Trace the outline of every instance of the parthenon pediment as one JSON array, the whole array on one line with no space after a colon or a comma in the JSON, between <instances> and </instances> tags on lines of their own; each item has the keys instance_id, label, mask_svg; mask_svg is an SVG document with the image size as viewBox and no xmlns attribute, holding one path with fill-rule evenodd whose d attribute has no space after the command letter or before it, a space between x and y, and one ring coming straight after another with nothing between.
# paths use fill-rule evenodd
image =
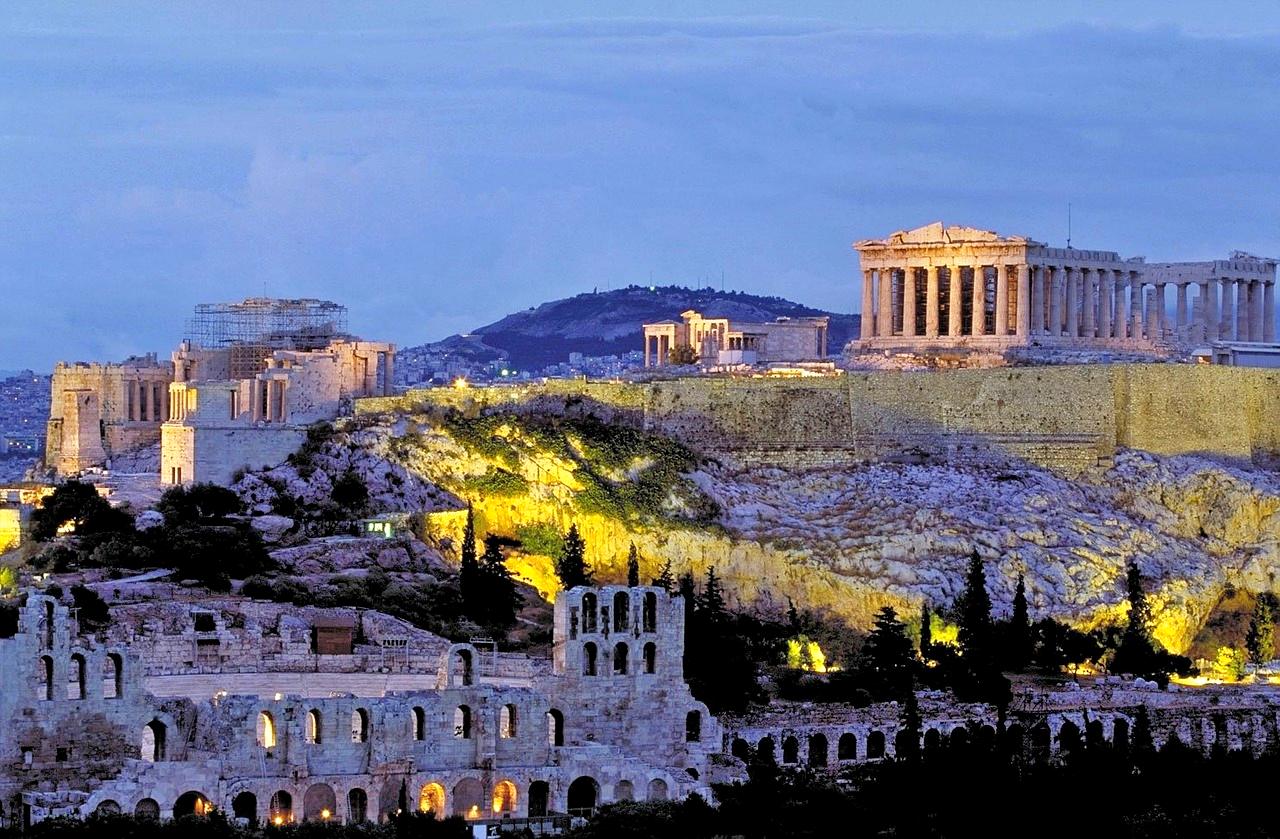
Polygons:
<instances>
[{"instance_id":1,"label":"parthenon pediment","mask_svg":"<svg viewBox=\"0 0 1280 839\"><path fill-rule=\"evenodd\" d=\"M915 229L898 231L881 240L864 240L857 243L856 247L870 246L890 247L908 245L942 245L974 243L1038 244L1024 236L1001 236L998 232L963 226L945 226L943 222L939 221Z\"/></svg>"}]
</instances>

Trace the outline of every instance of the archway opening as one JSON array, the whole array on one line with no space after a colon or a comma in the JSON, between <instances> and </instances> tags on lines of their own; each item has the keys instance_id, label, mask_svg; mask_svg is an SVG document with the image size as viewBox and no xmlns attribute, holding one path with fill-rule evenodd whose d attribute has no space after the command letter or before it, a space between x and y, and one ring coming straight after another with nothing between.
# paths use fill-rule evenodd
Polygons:
<instances>
[{"instance_id":1,"label":"archway opening","mask_svg":"<svg viewBox=\"0 0 1280 839\"><path fill-rule=\"evenodd\" d=\"M531 783L528 792L528 816L533 817L543 817L549 815L549 805L550 795L549 786L546 781L539 780Z\"/></svg>"},{"instance_id":2,"label":"archway opening","mask_svg":"<svg viewBox=\"0 0 1280 839\"><path fill-rule=\"evenodd\" d=\"M514 813L517 807L517 790L513 782L509 780L502 780L495 785L492 797L492 810L494 814L509 814Z\"/></svg>"},{"instance_id":3,"label":"archway opening","mask_svg":"<svg viewBox=\"0 0 1280 839\"><path fill-rule=\"evenodd\" d=\"M292 797L290 793L282 789L273 794L269 802L268 817L270 823L276 826L292 823L294 819Z\"/></svg>"},{"instance_id":4,"label":"archway opening","mask_svg":"<svg viewBox=\"0 0 1280 839\"><path fill-rule=\"evenodd\" d=\"M419 795L418 806L419 812L432 812L439 818L443 818L445 814L446 799L444 787L439 782L428 782L422 786Z\"/></svg>"},{"instance_id":5,"label":"archway opening","mask_svg":"<svg viewBox=\"0 0 1280 839\"><path fill-rule=\"evenodd\" d=\"M188 791L177 798L173 807L173 818L180 818L186 816L206 816L213 810L213 806L209 799L198 791Z\"/></svg>"},{"instance_id":6,"label":"archway opening","mask_svg":"<svg viewBox=\"0 0 1280 839\"><path fill-rule=\"evenodd\" d=\"M592 816L599 800L599 786L593 777L586 776L580 776L571 783L568 790L568 811L570 815L586 817Z\"/></svg>"},{"instance_id":7,"label":"archway opening","mask_svg":"<svg viewBox=\"0 0 1280 839\"><path fill-rule=\"evenodd\" d=\"M314 821L327 822L333 819L337 809L336 803L337 799L334 789L327 783L317 783L308 787L304 793L303 802L303 820L308 821Z\"/></svg>"},{"instance_id":8,"label":"archway opening","mask_svg":"<svg viewBox=\"0 0 1280 839\"><path fill-rule=\"evenodd\" d=\"M257 819L257 801L256 796L253 792L244 791L234 797L232 803L232 813L234 818L244 820L251 824L256 823Z\"/></svg>"},{"instance_id":9,"label":"archway opening","mask_svg":"<svg viewBox=\"0 0 1280 839\"><path fill-rule=\"evenodd\" d=\"M470 819L476 819L484 815L483 786L481 781L476 778L464 778L455 785L452 792L453 798L452 813L455 815Z\"/></svg>"}]
</instances>

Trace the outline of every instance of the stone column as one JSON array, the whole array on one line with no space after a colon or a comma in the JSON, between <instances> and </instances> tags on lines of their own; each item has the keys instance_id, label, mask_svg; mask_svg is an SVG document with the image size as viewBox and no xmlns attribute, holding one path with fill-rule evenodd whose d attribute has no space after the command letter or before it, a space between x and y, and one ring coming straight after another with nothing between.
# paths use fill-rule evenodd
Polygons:
<instances>
[{"instance_id":1,"label":"stone column","mask_svg":"<svg viewBox=\"0 0 1280 839\"><path fill-rule=\"evenodd\" d=\"M1249 317L1248 282L1238 278L1233 282L1235 303L1235 328L1234 333L1236 341L1248 341L1249 327Z\"/></svg>"},{"instance_id":2,"label":"stone column","mask_svg":"<svg viewBox=\"0 0 1280 839\"><path fill-rule=\"evenodd\" d=\"M1033 307L1033 297L1031 290L1030 266L1021 264L1016 267L1016 292L1017 296L1016 305L1016 335L1021 338L1026 338L1032 333L1032 324L1031 315Z\"/></svg>"},{"instance_id":3,"label":"stone column","mask_svg":"<svg viewBox=\"0 0 1280 839\"><path fill-rule=\"evenodd\" d=\"M384 353L384 395L394 395L394 364L395 354L392 350Z\"/></svg>"},{"instance_id":4,"label":"stone column","mask_svg":"<svg viewBox=\"0 0 1280 839\"><path fill-rule=\"evenodd\" d=\"M1267 281L1263 286L1263 316L1262 333L1264 342L1271 343L1275 341L1275 311L1274 282Z\"/></svg>"},{"instance_id":5,"label":"stone column","mask_svg":"<svg viewBox=\"0 0 1280 839\"><path fill-rule=\"evenodd\" d=\"M1096 269L1088 268L1081 268L1080 272L1082 292L1081 336L1091 338L1096 336L1096 318L1095 314L1096 298L1095 285Z\"/></svg>"},{"instance_id":6,"label":"stone column","mask_svg":"<svg viewBox=\"0 0 1280 839\"><path fill-rule=\"evenodd\" d=\"M914 337L916 333L916 298L915 279L916 269L912 267L906 267L903 274L902 310L903 336Z\"/></svg>"},{"instance_id":7,"label":"stone column","mask_svg":"<svg viewBox=\"0 0 1280 839\"><path fill-rule=\"evenodd\" d=\"M1178 341L1187 341L1187 283L1176 283L1175 328L1175 336Z\"/></svg>"},{"instance_id":8,"label":"stone column","mask_svg":"<svg viewBox=\"0 0 1280 839\"><path fill-rule=\"evenodd\" d=\"M161 421L168 421L170 418L170 398L169 387L166 383L161 385Z\"/></svg>"},{"instance_id":9,"label":"stone column","mask_svg":"<svg viewBox=\"0 0 1280 839\"><path fill-rule=\"evenodd\" d=\"M1201 310L1203 329L1203 340L1209 342L1216 341L1218 337L1217 294L1217 283L1213 281L1205 281L1200 284Z\"/></svg>"},{"instance_id":10,"label":"stone column","mask_svg":"<svg viewBox=\"0 0 1280 839\"><path fill-rule=\"evenodd\" d=\"M954 338L959 337L962 329L961 311L962 307L961 270L960 266L954 263L948 266L949 286L948 292L949 298L948 336Z\"/></svg>"},{"instance_id":11,"label":"stone column","mask_svg":"<svg viewBox=\"0 0 1280 839\"><path fill-rule=\"evenodd\" d=\"M1263 342L1263 282L1254 280L1249 283L1250 319L1250 340L1256 342Z\"/></svg>"},{"instance_id":12,"label":"stone column","mask_svg":"<svg viewBox=\"0 0 1280 839\"><path fill-rule=\"evenodd\" d=\"M1079 292L1078 285L1079 270L1064 265L1061 269L1064 276L1064 283L1066 287L1066 335L1070 337L1078 337L1080 332L1079 325L1079 301L1078 296Z\"/></svg>"},{"instance_id":13,"label":"stone column","mask_svg":"<svg viewBox=\"0 0 1280 839\"><path fill-rule=\"evenodd\" d=\"M1166 297L1166 283L1158 283L1154 285L1155 290L1154 297L1155 307L1154 311L1155 317L1154 337L1162 340L1165 336L1167 315L1166 308L1167 304Z\"/></svg>"},{"instance_id":14,"label":"stone column","mask_svg":"<svg viewBox=\"0 0 1280 839\"><path fill-rule=\"evenodd\" d=\"M993 334L997 336L1004 336L1008 334L1009 292L1008 273L1009 267L998 263L995 267L996 286L995 305L995 312L993 320Z\"/></svg>"},{"instance_id":15,"label":"stone column","mask_svg":"<svg viewBox=\"0 0 1280 839\"><path fill-rule=\"evenodd\" d=\"M1112 307L1114 296L1114 280L1111 270L1098 270L1098 320L1097 337L1108 340L1112 335Z\"/></svg>"},{"instance_id":16,"label":"stone column","mask_svg":"<svg viewBox=\"0 0 1280 839\"><path fill-rule=\"evenodd\" d=\"M939 334L940 308L940 268L935 265L931 265L927 269L926 290L925 336L931 338L937 338Z\"/></svg>"},{"instance_id":17,"label":"stone column","mask_svg":"<svg viewBox=\"0 0 1280 839\"><path fill-rule=\"evenodd\" d=\"M1128 337L1128 321L1125 302L1126 298L1126 278L1122 271L1111 270L1114 297L1113 302L1113 324L1112 337L1123 340Z\"/></svg>"},{"instance_id":18,"label":"stone column","mask_svg":"<svg viewBox=\"0 0 1280 839\"><path fill-rule=\"evenodd\" d=\"M129 380L127 388L128 398L128 403L126 407L126 416L128 421L135 421L138 419L139 401L139 383L135 380Z\"/></svg>"},{"instance_id":19,"label":"stone column","mask_svg":"<svg viewBox=\"0 0 1280 839\"><path fill-rule=\"evenodd\" d=\"M1064 283L1064 273L1061 267L1055 267L1045 266L1044 270L1048 274L1050 293L1050 306L1048 334L1059 338L1063 333L1064 301L1065 288Z\"/></svg>"},{"instance_id":20,"label":"stone column","mask_svg":"<svg viewBox=\"0 0 1280 839\"><path fill-rule=\"evenodd\" d=\"M864 340L871 338L874 334L873 287L873 277L871 269L864 269L862 273L860 337ZM648 359L648 344L646 340L646 367L649 366Z\"/></svg>"},{"instance_id":21,"label":"stone column","mask_svg":"<svg viewBox=\"0 0 1280 839\"><path fill-rule=\"evenodd\" d=\"M1229 278L1222 278L1220 282L1221 304L1219 311L1219 334L1222 340L1230 341L1235 339L1235 313L1234 280Z\"/></svg>"},{"instance_id":22,"label":"stone column","mask_svg":"<svg viewBox=\"0 0 1280 839\"><path fill-rule=\"evenodd\" d=\"M1031 291L1030 306L1031 316L1030 327L1032 334L1039 335L1045 331L1045 302L1046 302L1044 281L1045 277L1044 266L1028 266L1031 273Z\"/></svg>"},{"instance_id":23,"label":"stone column","mask_svg":"<svg viewBox=\"0 0 1280 839\"><path fill-rule=\"evenodd\" d=\"M878 292L879 296L879 311L877 317L877 334L881 337L893 337L892 300L893 269L882 269L879 272Z\"/></svg>"},{"instance_id":24,"label":"stone column","mask_svg":"<svg viewBox=\"0 0 1280 839\"><path fill-rule=\"evenodd\" d=\"M1140 339L1145 336L1143 320L1142 301L1142 292L1143 284L1141 275L1131 270L1129 274L1130 290L1130 312L1131 322L1130 336L1136 339Z\"/></svg>"},{"instance_id":25,"label":"stone column","mask_svg":"<svg viewBox=\"0 0 1280 839\"><path fill-rule=\"evenodd\" d=\"M971 335L978 336L985 334L985 267L976 263L973 267L973 280L971 305L972 309L971 324Z\"/></svg>"}]
</instances>

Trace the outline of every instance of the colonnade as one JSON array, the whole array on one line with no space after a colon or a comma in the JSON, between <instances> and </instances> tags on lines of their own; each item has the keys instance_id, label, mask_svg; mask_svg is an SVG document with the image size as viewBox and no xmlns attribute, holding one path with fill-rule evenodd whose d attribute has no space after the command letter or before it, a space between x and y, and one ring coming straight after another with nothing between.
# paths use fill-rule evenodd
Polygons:
<instances>
[{"instance_id":1,"label":"colonnade","mask_svg":"<svg viewBox=\"0 0 1280 839\"><path fill-rule=\"evenodd\" d=\"M132 379L127 382L127 397L126 412L127 422L161 422L168 417L168 382L163 382Z\"/></svg>"},{"instance_id":2,"label":"colonnade","mask_svg":"<svg viewBox=\"0 0 1280 839\"><path fill-rule=\"evenodd\" d=\"M256 378L251 381L251 401L252 421L287 422L289 418L287 395L289 381L285 378Z\"/></svg>"}]
</instances>

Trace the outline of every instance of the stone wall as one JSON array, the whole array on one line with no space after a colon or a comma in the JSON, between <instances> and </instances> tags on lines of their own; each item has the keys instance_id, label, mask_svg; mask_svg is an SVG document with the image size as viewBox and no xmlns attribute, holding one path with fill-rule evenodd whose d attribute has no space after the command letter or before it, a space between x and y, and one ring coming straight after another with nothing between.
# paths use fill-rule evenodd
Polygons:
<instances>
[{"instance_id":1,"label":"stone wall","mask_svg":"<svg viewBox=\"0 0 1280 839\"><path fill-rule=\"evenodd\" d=\"M643 383L615 383L561 380L515 387L413 390L401 396L357 400L357 412L406 411L435 405L474 413L493 408L596 414L607 421L624 422L674 437L700 450L732 461L786 465L838 465L895 458L936 458L954 462L987 457L993 451L1073 474L1109 460L1119 446L1163 454L1203 453L1245 459L1258 452L1280 452L1280 371L1206 365L1118 364L961 370L856 372L830 379L773 380L728 378L689 378Z\"/></svg>"},{"instance_id":2,"label":"stone wall","mask_svg":"<svg viewBox=\"0 0 1280 839\"><path fill-rule=\"evenodd\" d=\"M173 377L171 364L157 362L152 355L116 364L58 363L52 375L50 416L47 424L45 463L62 474L73 474L89 467L105 465L112 454L140 448L158 441L160 423L166 418L168 387Z\"/></svg>"},{"instance_id":3,"label":"stone wall","mask_svg":"<svg viewBox=\"0 0 1280 839\"><path fill-rule=\"evenodd\" d=\"M162 425L161 438L161 483L175 483L197 481L229 485L238 468L261 469L281 463L301 445L307 435L304 427L292 425L187 425L177 421Z\"/></svg>"}]
</instances>

